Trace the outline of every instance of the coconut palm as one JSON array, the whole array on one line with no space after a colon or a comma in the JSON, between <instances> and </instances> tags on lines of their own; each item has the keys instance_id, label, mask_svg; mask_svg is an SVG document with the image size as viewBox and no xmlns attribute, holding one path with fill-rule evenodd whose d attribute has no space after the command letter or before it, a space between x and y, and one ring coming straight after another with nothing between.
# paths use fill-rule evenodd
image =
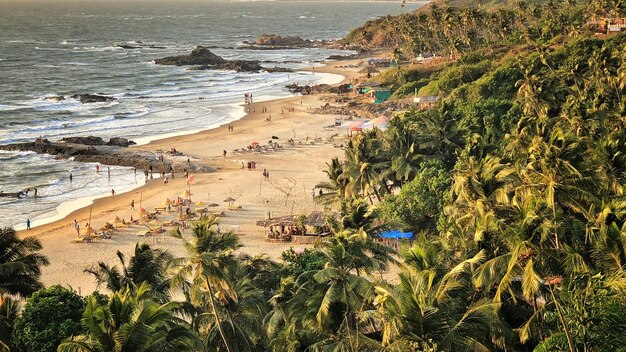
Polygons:
<instances>
[{"instance_id":1,"label":"coconut palm","mask_svg":"<svg viewBox=\"0 0 626 352\"><path fill-rule=\"evenodd\" d=\"M32 236L22 239L18 238L16 232L11 228L0 228L0 294L4 294L17 295L26 297L43 287L39 280L41 273L41 267L49 264L47 258L39 253L42 248L40 241L36 238Z\"/></svg>"},{"instance_id":2,"label":"coconut palm","mask_svg":"<svg viewBox=\"0 0 626 352\"><path fill-rule=\"evenodd\" d=\"M199 342L189 325L176 315L175 311L181 307L180 303L171 301L164 304L155 303L151 298L150 285L143 283L135 290L126 289L113 293L106 304L100 303L93 295L88 298L82 322L88 331L85 335L75 336L61 343L58 348L58 352L81 352L164 351L196 351Z\"/></svg>"},{"instance_id":3,"label":"coconut palm","mask_svg":"<svg viewBox=\"0 0 626 352\"><path fill-rule=\"evenodd\" d=\"M169 282L165 278L165 270L170 261L173 257L166 251L162 249L153 249L146 243L141 244L137 243L134 250L134 254L127 263L124 255L121 251L117 251L117 256L121 265L121 270L104 262L99 262L97 266L93 268L85 269L86 273L92 274L95 278L98 285L106 284L107 288L112 291L118 291L128 287L134 288L145 282L149 284L154 292L165 294L169 288Z\"/></svg>"},{"instance_id":4,"label":"coconut palm","mask_svg":"<svg viewBox=\"0 0 626 352\"><path fill-rule=\"evenodd\" d=\"M218 305L224 305L231 300L236 302L237 298L233 290L234 283L229 280L228 270L233 270L237 264L233 251L239 247L237 236L229 232L225 233L218 233L216 228L217 222L213 219L204 219L194 225L191 238L184 239L184 245L188 253L188 257L173 259L171 268L174 273L171 282L172 288L180 288L184 291L188 291L191 302L194 306L202 308L208 305L213 316L212 323L217 330L223 343L218 349L223 349L232 352L231 343L225 331L225 326L232 323L223 321ZM211 331L212 326L195 326L202 332ZM206 323L211 321L202 318L199 322ZM214 344L215 340L206 342Z\"/></svg>"}]
</instances>

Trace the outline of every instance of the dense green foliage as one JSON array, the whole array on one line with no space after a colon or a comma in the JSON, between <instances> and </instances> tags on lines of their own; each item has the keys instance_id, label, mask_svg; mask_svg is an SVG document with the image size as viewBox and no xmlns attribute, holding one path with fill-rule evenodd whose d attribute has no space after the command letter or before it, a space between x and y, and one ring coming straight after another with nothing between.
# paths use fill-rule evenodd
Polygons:
<instances>
[{"instance_id":1,"label":"dense green foliage","mask_svg":"<svg viewBox=\"0 0 626 352\"><path fill-rule=\"evenodd\" d=\"M371 129L352 138L345 145L345 158L334 158L327 163L327 181L316 186L325 192L315 200L342 213L327 220L333 235L311 248L284 251L281 263L240 254L237 235L216 232L217 221L204 219L194 224L191 234L181 235L188 255L175 259L146 245L138 245L129 261L119 254L121 268L101 264L91 272L112 291L109 300L89 296L81 320L82 335L71 336L59 345L58 351L446 351L626 351L626 196L626 34L597 39L582 29L584 18L625 14L626 4L623 0L594 1L526 4L491 12L475 8L460 9L433 7L431 12L398 17L407 27L393 28L398 19L382 20L391 35L412 54L423 50L440 51L457 60L434 71L394 69L379 79L397 83L404 96L417 89L440 96L438 106L428 110L411 110L392 118L386 130ZM40 246L32 239L19 240L11 230L4 230L0 253L13 253L0 262L0 275L16 268L29 284L17 291L11 275L0 276L5 292L28 295L38 287L39 268L46 260L36 254ZM40 317L25 313L15 326L16 308L8 299L1 306L0 337L8 349L10 332L17 336L23 321ZM378 236L383 230L400 227L415 234L412 243L404 242L397 252L380 242ZM366 28L352 34L353 39L379 35Z\"/></svg>"},{"instance_id":2,"label":"dense green foliage","mask_svg":"<svg viewBox=\"0 0 626 352\"><path fill-rule=\"evenodd\" d=\"M436 160L424 162L413 180L403 185L401 191L396 195L393 194L389 196L380 204L381 214L382 218L389 221L398 220L405 224L411 229L426 228L428 224L432 225L433 221L436 222L442 209L445 195L449 192L451 181L447 171L444 167L442 161Z\"/></svg>"},{"instance_id":3,"label":"dense green foliage","mask_svg":"<svg viewBox=\"0 0 626 352\"><path fill-rule=\"evenodd\" d=\"M20 317L16 320L11 338L12 351L31 351L54 352L61 341L68 337L82 333L84 329L80 322L85 306L83 298L73 291L59 286L54 286L35 292L27 301Z\"/></svg>"}]
</instances>

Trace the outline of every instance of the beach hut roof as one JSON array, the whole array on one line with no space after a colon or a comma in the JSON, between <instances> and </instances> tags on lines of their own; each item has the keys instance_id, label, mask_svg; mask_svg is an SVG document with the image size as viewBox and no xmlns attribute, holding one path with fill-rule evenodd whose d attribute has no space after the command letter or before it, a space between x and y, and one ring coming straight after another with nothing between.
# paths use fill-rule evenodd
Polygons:
<instances>
[{"instance_id":1,"label":"beach hut roof","mask_svg":"<svg viewBox=\"0 0 626 352\"><path fill-rule=\"evenodd\" d=\"M361 73L370 74L374 73L378 73L380 72L377 68L369 66L357 72Z\"/></svg>"},{"instance_id":2,"label":"beach hut roof","mask_svg":"<svg viewBox=\"0 0 626 352\"><path fill-rule=\"evenodd\" d=\"M317 211L313 211L308 215L306 220L306 224L310 226L317 227L325 226L327 223L326 219L330 217L337 219L341 218L339 212L329 212Z\"/></svg>"},{"instance_id":3,"label":"beach hut roof","mask_svg":"<svg viewBox=\"0 0 626 352\"><path fill-rule=\"evenodd\" d=\"M259 226L267 227L274 226L294 226L298 224L298 222L296 216L290 215L287 216L277 217L270 219L260 220L255 223Z\"/></svg>"}]
</instances>

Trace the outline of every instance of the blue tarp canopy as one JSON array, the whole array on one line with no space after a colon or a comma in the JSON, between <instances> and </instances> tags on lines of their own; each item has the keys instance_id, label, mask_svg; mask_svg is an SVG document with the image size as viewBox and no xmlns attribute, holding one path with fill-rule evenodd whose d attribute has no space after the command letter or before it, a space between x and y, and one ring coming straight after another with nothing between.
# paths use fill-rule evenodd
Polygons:
<instances>
[{"instance_id":1,"label":"blue tarp canopy","mask_svg":"<svg viewBox=\"0 0 626 352\"><path fill-rule=\"evenodd\" d=\"M402 232L398 230L390 230L392 231L388 231L381 233L380 234L381 238L390 239L409 239L413 237L413 234L410 232Z\"/></svg>"}]
</instances>

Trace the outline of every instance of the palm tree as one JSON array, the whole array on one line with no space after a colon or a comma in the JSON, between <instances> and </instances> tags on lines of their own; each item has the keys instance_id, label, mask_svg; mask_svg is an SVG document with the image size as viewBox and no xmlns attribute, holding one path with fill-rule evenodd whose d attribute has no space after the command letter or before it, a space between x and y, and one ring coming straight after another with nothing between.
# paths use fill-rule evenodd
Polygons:
<instances>
[{"instance_id":1,"label":"palm tree","mask_svg":"<svg viewBox=\"0 0 626 352\"><path fill-rule=\"evenodd\" d=\"M337 157L332 158L330 163L326 163L327 167L324 171L329 181L318 183L315 187L323 190L322 194L315 197L316 201L325 205L332 205L337 204L340 200L346 196L346 190L349 180L344 174L343 164L339 160Z\"/></svg>"},{"instance_id":2,"label":"palm tree","mask_svg":"<svg viewBox=\"0 0 626 352\"><path fill-rule=\"evenodd\" d=\"M47 258L39 253L42 248L40 241L36 238L32 236L21 239L18 238L16 232L11 228L4 228L0 230L0 294L5 295L5 294L16 295L26 297L43 287L39 280L41 273L41 267L49 264Z\"/></svg>"},{"instance_id":3,"label":"palm tree","mask_svg":"<svg viewBox=\"0 0 626 352\"><path fill-rule=\"evenodd\" d=\"M429 351L487 351L494 350L494 343L498 338L502 338L502 331L506 330L502 325L498 317L498 311L500 304L479 298L470 281L473 270L484 258L484 253L480 252L475 256L458 264L448 272L439 272L436 263L429 263L429 259L421 255L429 252L415 249L412 254L415 265L410 263L400 275L400 284L394 288L388 285L377 286L374 303L377 309L367 313L379 321L382 329L382 342L392 350L403 350L407 349Z\"/></svg>"},{"instance_id":4,"label":"palm tree","mask_svg":"<svg viewBox=\"0 0 626 352\"><path fill-rule=\"evenodd\" d=\"M191 303L198 307L204 307L207 300L213 317L214 325L217 329L222 340L223 346L228 352L232 352L231 345L223 327L231 322L224 322L219 313L218 302L225 305L230 299L237 301L233 289L234 283L229 281L228 271L233 269L237 264L233 253L235 249L239 247L237 236L231 233L217 233L216 229L217 223L215 219L204 219L194 225L191 239L184 239L184 245L188 253L188 258L180 258L172 260L172 268L174 275L170 281L173 288L179 287L186 291L189 287ZM203 326L202 330L210 330L210 327ZM190 285L186 280L191 279Z\"/></svg>"},{"instance_id":5,"label":"palm tree","mask_svg":"<svg viewBox=\"0 0 626 352\"><path fill-rule=\"evenodd\" d=\"M149 284L143 283L135 290L125 289L121 291L114 292L106 304L99 303L95 296L89 296L82 321L87 329L87 334L73 337L61 343L58 348L58 352L80 352L143 351L149 352L166 351L197 351L198 340L192 329L182 319L177 317L175 312L182 306L177 302L168 302L164 304L159 304L151 300L152 293Z\"/></svg>"},{"instance_id":6,"label":"palm tree","mask_svg":"<svg viewBox=\"0 0 626 352\"><path fill-rule=\"evenodd\" d=\"M9 297L2 297L0 300L0 351L5 352L10 352L10 338L13 328L15 321L19 316L20 312L20 307L17 301Z\"/></svg>"},{"instance_id":7,"label":"palm tree","mask_svg":"<svg viewBox=\"0 0 626 352\"><path fill-rule=\"evenodd\" d=\"M134 288L145 282L151 286L156 293L165 294L169 288L169 281L165 279L165 269L173 257L167 251L160 249L153 249L146 243L141 244L137 243L134 250L134 254L128 263L126 263L125 256L121 251L117 251L117 255L121 265L121 272L117 267L113 267L103 262L99 262L97 267L88 269L84 269L86 273L92 274L95 278L98 285L105 284L108 289L112 291L119 291L127 287Z\"/></svg>"}]
</instances>

